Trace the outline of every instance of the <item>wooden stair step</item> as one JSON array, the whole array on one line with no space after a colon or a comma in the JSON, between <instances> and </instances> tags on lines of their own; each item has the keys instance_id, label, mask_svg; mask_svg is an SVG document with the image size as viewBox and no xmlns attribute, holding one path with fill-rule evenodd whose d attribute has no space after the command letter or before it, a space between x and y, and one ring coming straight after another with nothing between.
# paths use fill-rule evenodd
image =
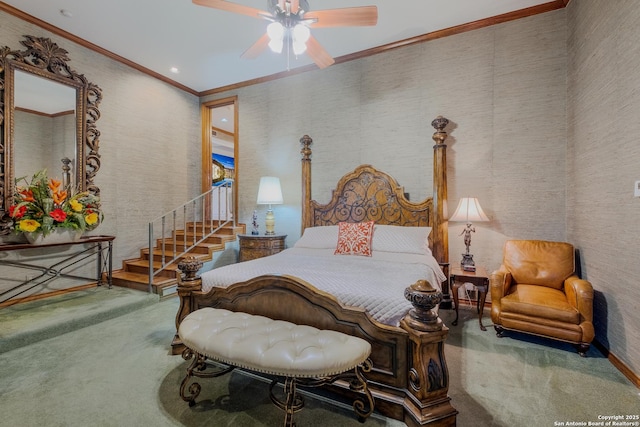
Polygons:
<instances>
[{"instance_id":1,"label":"wooden stair step","mask_svg":"<svg viewBox=\"0 0 640 427\"><path fill-rule=\"evenodd\" d=\"M136 283L141 284L148 286L148 274L137 273L125 271L119 270L121 271L114 271L112 275L114 281L117 279ZM177 279L175 278L169 278L165 277L155 276L153 280L153 286L159 286L176 283Z\"/></svg>"},{"instance_id":2,"label":"wooden stair step","mask_svg":"<svg viewBox=\"0 0 640 427\"><path fill-rule=\"evenodd\" d=\"M163 256L162 243L165 242L164 249L164 258L167 263L162 271L154 276L151 290L162 297L174 294L177 289L178 264L185 257L192 256L204 262L212 260L215 252L222 251L226 248L226 243L236 241L236 235L245 232L247 225L241 224L225 226L209 236L185 254L184 238L187 240L187 247L191 246L194 239L199 240L203 237L201 223L187 223L187 230L175 230L176 248L173 244L174 238L156 239L156 246L150 251L154 270L159 270L162 266L161 260ZM123 260L123 269L113 272L113 285L137 289L145 292L149 290L148 280L149 262L149 247L143 247L140 251L140 258ZM182 254L174 262L169 262L178 254ZM212 230L218 223L214 221ZM209 227L205 223L205 230Z\"/></svg>"}]
</instances>

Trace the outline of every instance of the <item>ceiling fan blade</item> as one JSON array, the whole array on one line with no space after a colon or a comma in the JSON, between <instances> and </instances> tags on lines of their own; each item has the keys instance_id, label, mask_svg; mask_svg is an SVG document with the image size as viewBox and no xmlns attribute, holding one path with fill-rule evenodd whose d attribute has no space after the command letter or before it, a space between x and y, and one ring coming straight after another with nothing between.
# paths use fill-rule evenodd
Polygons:
<instances>
[{"instance_id":1,"label":"ceiling fan blade","mask_svg":"<svg viewBox=\"0 0 640 427\"><path fill-rule=\"evenodd\" d=\"M291 0L291 13L295 14L296 13L298 12L299 8L299 0Z\"/></svg>"},{"instance_id":2,"label":"ceiling fan blade","mask_svg":"<svg viewBox=\"0 0 640 427\"><path fill-rule=\"evenodd\" d=\"M262 19L265 14L265 11L259 9L246 6L235 3L230 2L223 0L191 0L194 4L198 5L231 12L245 15L250 16L256 18Z\"/></svg>"},{"instance_id":3,"label":"ceiling fan blade","mask_svg":"<svg viewBox=\"0 0 640 427\"><path fill-rule=\"evenodd\" d=\"M265 34L261 37L250 47L241 55L241 58L254 59L258 57L268 46L270 39L268 35L269 34Z\"/></svg>"},{"instance_id":4,"label":"ceiling fan blade","mask_svg":"<svg viewBox=\"0 0 640 427\"><path fill-rule=\"evenodd\" d=\"M377 24L378 12L376 6L359 7L311 11L304 14L304 19L317 19L317 22L308 25L312 28L341 27L342 26L373 26Z\"/></svg>"},{"instance_id":5,"label":"ceiling fan blade","mask_svg":"<svg viewBox=\"0 0 640 427\"><path fill-rule=\"evenodd\" d=\"M322 69L332 65L335 61L316 39L311 35L306 44L307 48L307 53L318 67Z\"/></svg>"}]
</instances>

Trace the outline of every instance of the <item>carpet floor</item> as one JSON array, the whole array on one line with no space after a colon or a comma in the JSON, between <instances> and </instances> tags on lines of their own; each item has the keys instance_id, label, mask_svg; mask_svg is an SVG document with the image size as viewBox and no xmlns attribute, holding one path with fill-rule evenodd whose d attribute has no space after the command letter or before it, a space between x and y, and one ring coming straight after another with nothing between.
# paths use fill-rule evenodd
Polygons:
<instances>
[{"instance_id":1,"label":"carpet floor","mask_svg":"<svg viewBox=\"0 0 640 427\"><path fill-rule=\"evenodd\" d=\"M73 329L68 323L59 331L51 326L40 328L38 324L52 324L55 317L68 317L69 311L44 303L14 306L12 311L0 310L0 344L11 343L0 348L0 426L23 426L277 426L282 424L283 414L269 399L267 382L239 371L217 379L201 380L202 391L195 406L190 408L179 396L179 389L187 364L181 357L169 355L169 345L174 334L178 300L174 298L158 302L147 295L128 290L99 288L80 298L74 298L72 317L84 319ZM640 413L640 392L595 349L590 350L587 358L579 358L572 346L519 334L498 339L491 329L480 331L473 308L461 307L459 326L451 326L446 352L450 376L450 398L458 411L457 426L557 426L600 421L599 417L614 415L636 415ZM333 405L321 398L307 397L305 409L296 414L297 426L360 426L349 407ZM101 309L131 298L131 311L114 316L100 315L100 321L91 321ZM405 426L400 422L374 414L364 426ZM14 338L26 329L34 329L38 339ZM448 310L440 310L445 324L450 324L454 313ZM491 326L490 318L484 317L485 326ZM82 298L90 301L83 307Z\"/></svg>"}]
</instances>

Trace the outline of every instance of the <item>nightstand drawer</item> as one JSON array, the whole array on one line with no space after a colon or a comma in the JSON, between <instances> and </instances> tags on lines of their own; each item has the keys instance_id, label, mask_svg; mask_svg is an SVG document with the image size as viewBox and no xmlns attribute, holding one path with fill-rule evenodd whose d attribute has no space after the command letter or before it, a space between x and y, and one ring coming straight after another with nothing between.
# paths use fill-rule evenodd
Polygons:
<instances>
[{"instance_id":1,"label":"nightstand drawer","mask_svg":"<svg viewBox=\"0 0 640 427\"><path fill-rule=\"evenodd\" d=\"M268 248L277 249L283 249L284 245L283 241L279 239L274 240L270 239L241 239L240 242L242 248L255 249L270 249Z\"/></svg>"},{"instance_id":2,"label":"nightstand drawer","mask_svg":"<svg viewBox=\"0 0 640 427\"><path fill-rule=\"evenodd\" d=\"M278 253L285 249L285 241L286 235L239 235L239 262L260 258Z\"/></svg>"}]
</instances>

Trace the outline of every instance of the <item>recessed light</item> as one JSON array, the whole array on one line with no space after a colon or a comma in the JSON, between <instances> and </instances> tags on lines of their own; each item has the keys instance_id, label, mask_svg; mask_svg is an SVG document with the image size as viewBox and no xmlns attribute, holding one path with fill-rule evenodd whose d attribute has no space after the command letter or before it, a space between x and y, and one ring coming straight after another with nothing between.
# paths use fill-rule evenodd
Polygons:
<instances>
[{"instance_id":1,"label":"recessed light","mask_svg":"<svg viewBox=\"0 0 640 427\"><path fill-rule=\"evenodd\" d=\"M228 119L227 118L223 118L222 117L221 122L226 122L224 123L228 122Z\"/></svg>"},{"instance_id":2,"label":"recessed light","mask_svg":"<svg viewBox=\"0 0 640 427\"><path fill-rule=\"evenodd\" d=\"M69 18L73 17L73 14L68 10L64 9L60 9L59 13L63 16Z\"/></svg>"},{"instance_id":3,"label":"recessed light","mask_svg":"<svg viewBox=\"0 0 640 427\"><path fill-rule=\"evenodd\" d=\"M176 67L171 67L170 70L170 72L175 73L173 74L178 74L180 72L178 68Z\"/></svg>"}]
</instances>

